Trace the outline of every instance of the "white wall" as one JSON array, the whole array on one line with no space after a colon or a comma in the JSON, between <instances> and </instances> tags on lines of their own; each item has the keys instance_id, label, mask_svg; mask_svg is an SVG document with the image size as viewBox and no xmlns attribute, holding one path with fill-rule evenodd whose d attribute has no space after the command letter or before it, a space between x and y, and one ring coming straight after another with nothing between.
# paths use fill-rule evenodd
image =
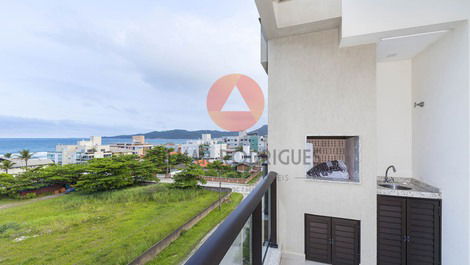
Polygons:
<instances>
[{"instance_id":1,"label":"white wall","mask_svg":"<svg viewBox=\"0 0 470 265\"><path fill-rule=\"evenodd\" d=\"M411 93L411 60L404 60L400 61L377 63L377 147L377 176L384 176L386 168L390 165L395 165L398 173L392 174L399 177L412 177L412 159L411 142L412 138L411 123L411 114L412 108Z\"/></svg>"},{"instance_id":2,"label":"white wall","mask_svg":"<svg viewBox=\"0 0 470 265\"><path fill-rule=\"evenodd\" d=\"M469 148L470 144L469 77L469 54L468 25L466 24L456 29L415 57L412 62L413 86L412 101L425 101L425 107L413 109L413 172L416 177L439 188L442 193L443 214L442 230L442 264L470 264L469 252L470 248L469 192L470 182Z\"/></svg>"},{"instance_id":3,"label":"white wall","mask_svg":"<svg viewBox=\"0 0 470 265\"><path fill-rule=\"evenodd\" d=\"M468 66L469 74L468 72L469 83L470 85L470 24L470 20L468 21L467 22L467 32L468 50ZM468 202L469 200L468 209L468 215L467 217L470 223L470 192L468 194ZM468 183L468 190L470 191L470 180ZM470 228L468 231L468 237L470 240ZM468 255L468 264L470 264L470 255ZM470 101L470 92L469 94L469 103ZM470 107L469 109L469 118L470 116ZM469 142L469 151L470 149L470 140ZM470 162L469 164L469 173L470 171ZM470 6L469 8L469 14L470 12ZM470 132L470 127L469 130Z\"/></svg>"},{"instance_id":4,"label":"white wall","mask_svg":"<svg viewBox=\"0 0 470 265\"><path fill-rule=\"evenodd\" d=\"M304 150L307 135L358 135L360 139L360 184L348 184L321 182L306 179L303 165L283 165L278 162L270 165L270 169L278 172L281 176L278 183L278 237L283 253L304 254L304 213L356 219L361 220L361 256L362 264L376 264L376 154L377 150L376 137L376 75L375 44L342 49L338 47L338 30L326 31L275 39L269 41L269 137L269 148L271 155L284 149Z\"/></svg>"}]
</instances>

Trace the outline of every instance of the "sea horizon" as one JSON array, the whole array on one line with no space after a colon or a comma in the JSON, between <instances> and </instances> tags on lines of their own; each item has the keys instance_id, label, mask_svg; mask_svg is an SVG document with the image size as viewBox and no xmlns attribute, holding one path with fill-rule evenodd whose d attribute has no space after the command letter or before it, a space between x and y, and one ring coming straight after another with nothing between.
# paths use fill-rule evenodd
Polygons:
<instances>
[{"instance_id":1,"label":"sea horizon","mask_svg":"<svg viewBox=\"0 0 470 265\"><path fill-rule=\"evenodd\" d=\"M39 137L35 138L0 138L0 155L7 153L17 154L20 150L27 149L31 152L36 153L43 153L41 154L37 154L38 157L44 157L44 153L51 152L55 151L56 146L61 144L66 145L75 145L77 141L90 139L88 137L66 138L54 138ZM180 144L185 142L191 139L146 139L146 143L157 145L164 144ZM102 144L105 145L117 143L128 143L132 142L132 138L124 138L102 137Z\"/></svg>"}]
</instances>

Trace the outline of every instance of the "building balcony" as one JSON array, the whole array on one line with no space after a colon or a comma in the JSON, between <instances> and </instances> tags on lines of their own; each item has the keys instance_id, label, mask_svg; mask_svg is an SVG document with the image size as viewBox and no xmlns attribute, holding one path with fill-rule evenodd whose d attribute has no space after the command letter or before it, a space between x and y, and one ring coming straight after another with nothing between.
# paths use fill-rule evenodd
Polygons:
<instances>
[{"instance_id":1,"label":"building balcony","mask_svg":"<svg viewBox=\"0 0 470 265\"><path fill-rule=\"evenodd\" d=\"M268 264L279 264L280 258L280 253L277 248L277 225L276 216L277 194L276 181L277 173L271 172L260 181L256 187L226 219L215 231L189 259L185 264L194 265L237 264L251 264L255 265Z\"/></svg>"}]
</instances>

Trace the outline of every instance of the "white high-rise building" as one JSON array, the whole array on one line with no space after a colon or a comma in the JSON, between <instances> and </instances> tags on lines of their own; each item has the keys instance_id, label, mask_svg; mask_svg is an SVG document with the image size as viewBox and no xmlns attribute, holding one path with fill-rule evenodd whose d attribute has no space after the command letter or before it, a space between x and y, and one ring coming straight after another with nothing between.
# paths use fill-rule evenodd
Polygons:
<instances>
[{"instance_id":1,"label":"white high-rise building","mask_svg":"<svg viewBox=\"0 0 470 265\"><path fill-rule=\"evenodd\" d=\"M209 147L209 158L214 159L222 159L226 154L227 144L211 144Z\"/></svg>"},{"instance_id":2,"label":"white high-rise building","mask_svg":"<svg viewBox=\"0 0 470 265\"><path fill-rule=\"evenodd\" d=\"M212 140L211 135L212 134L202 134L201 138L204 145L205 144L210 144Z\"/></svg>"},{"instance_id":3,"label":"white high-rise building","mask_svg":"<svg viewBox=\"0 0 470 265\"><path fill-rule=\"evenodd\" d=\"M90 160L94 158L102 158L112 156L111 149L109 145L102 145L102 140L101 136L91 136L90 140L86 140L78 141L76 145L56 145L56 151L48 153L47 157L53 161L57 164L72 164L81 163Z\"/></svg>"}]
</instances>

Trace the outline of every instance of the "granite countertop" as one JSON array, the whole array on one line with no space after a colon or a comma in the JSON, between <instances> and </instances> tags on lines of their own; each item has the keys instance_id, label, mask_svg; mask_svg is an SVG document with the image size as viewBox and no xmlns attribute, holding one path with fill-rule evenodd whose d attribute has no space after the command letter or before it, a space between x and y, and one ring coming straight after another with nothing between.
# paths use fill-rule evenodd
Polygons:
<instances>
[{"instance_id":1,"label":"granite countertop","mask_svg":"<svg viewBox=\"0 0 470 265\"><path fill-rule=\"evenodd\" d=\"M395 183L404 186L412 188L411 190L396 190L384 187L379 186L379 184L384 184L384 177L377 177L377 194L382 195L394 196L409 197L419 198L436 199L441 199L441 194L439 189L425 183L416 179L410 178L402 178L394 177Z\"/></svg>"}]
</instances>

